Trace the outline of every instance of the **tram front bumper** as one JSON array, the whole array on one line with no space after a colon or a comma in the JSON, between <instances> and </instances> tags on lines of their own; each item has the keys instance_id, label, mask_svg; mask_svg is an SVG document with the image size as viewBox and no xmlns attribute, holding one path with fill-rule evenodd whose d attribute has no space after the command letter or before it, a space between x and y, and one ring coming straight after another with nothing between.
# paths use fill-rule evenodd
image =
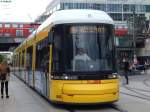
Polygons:
<instances>
[{"instance_id":1,"label":"tram front bumper","mask_svg":"<svg viewBox=\"0 0 150 112\"><path fill-rule=\"evenodd\" d=\"M74 103L103 103L112 102L118 100L119 95L119 91L118 84L116 83L109 83L107 84L64 84L63 89L62 100L63 102Z\"/></svg>"}]
</instances>

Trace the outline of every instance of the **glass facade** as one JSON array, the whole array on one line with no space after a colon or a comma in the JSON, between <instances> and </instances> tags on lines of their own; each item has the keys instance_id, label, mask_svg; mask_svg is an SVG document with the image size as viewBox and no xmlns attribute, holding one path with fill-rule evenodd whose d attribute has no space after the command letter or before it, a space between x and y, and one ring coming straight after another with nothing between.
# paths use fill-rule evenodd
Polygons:
<instances>
[{"instance_id":1,"label":"glass facade","mask_svg":"<svg viewBox=\"0 0 150 112\"><path fill-rule=\"evenodd\" d=\"M18 36L22 37L23 35L23 30L16 30L16 36Z\"/></svg>"},{"instance_id":2,"label":"glass facade","mask_svg":"<svg viewBox=\"0 0 150 112\"><path fill-rule=\"evenodd\" d=\"M150 12L150 5L146 5L134 4L104 4L88 3L62 3L61 5L62 7L60 8L65 9L95 9L100 10L107 11L116 12L120 12L122 11L122 7L123 7L123 11L126 12L133 12L134 9L136 12L146 12L144 11ZM106 6L107 6L107 10L106 10Z\"/></svg>"},{"instance_id":3,"label":"glass facade","mask_svg":"<svg viewBox=\"0 0 150 112\"><path fill-rule=\"evenodd\" d=\"M122 12L122 5L120 4L107 4L107 12Z\"/></svg>"},{"instance_id":4,"label":"glass facade","mask_svg":"<svg viewBox=\"0 0 150 112\"><path fill-rule=\"evenodd\" d=\"M146 5L144 6L146 11L146 12L150 12L150 5Z\"/></svg>"},{"instance_id":5,"label":"glass facade","mask_svg":"<svg viewBox=\"0 0 150 112\"><path fill-rule=\"evenodd\" d=\"M133 44L133 39L128 37L129 36L124 36L122 37L117 37L118 45L119 47L124 48L129 48L127 47L132 48Z\"/></svg>"},{"instance_id":6,"label":"glass facade","mask_svg":"<svg viewBox=\"0 0 150 112\"><path fill-rule=\"evenodd\" d=\"M106 4L96 4L92 3L94 4L90 3L92 4L86 3L62 3L61 5L61 9L94 9L106 11Z\"/></svg>"},{"instance_id":7,"label":"glass facade","mask_svg":"<svg viewBox=\"0 0 150 112\"><path fill-rule=\"evenodd\" d=\"M117 4L119 3L114 4L98 3L72 3L62 2L58 4L54 7L49 10L49 12L53 13L54 11L64 9L93 9L100 10L108 12L111 17L115 20L119 21L126 20L127 18L132 16L133 12L134 11L139 14L144 14L146 12L150 12L150 5L133 4ZM57 8L58 6L59 4L59 8Z\"/></svg>"},{"instance_id":8,"label":"glass facade","mask_svg":"<svg viewBox=\"0 0 150 112\"><path fill-rule=\"evenodd\" d=\"M6 28L10 28L12 26L9 24L5 24L4 27Z\"/></svg>"}]
</instances>

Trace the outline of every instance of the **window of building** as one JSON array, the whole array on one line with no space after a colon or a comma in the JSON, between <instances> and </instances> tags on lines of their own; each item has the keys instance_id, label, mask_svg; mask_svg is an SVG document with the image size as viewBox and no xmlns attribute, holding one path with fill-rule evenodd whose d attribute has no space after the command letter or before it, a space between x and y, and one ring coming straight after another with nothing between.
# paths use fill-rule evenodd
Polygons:
<instances>
[{"instance_id":1,"label":"window of building","mask_svg":"<svg viewBox=\"0 0 150 112\"><path fill-rule=\"evenodd\" d=\"M74 9L77 9L77 3L74 3L73 6Z\"/></svg>"},{"instance_id":2,"label":"window of building","mask_svg":"<svg viewBox=\"0 0 150 112\"><path fill-rule=\"evenodd\" d=\"M124 20L126 20L131 17L133 16L133 14L125 13L124 12L123 18L124 16Z\"/></svg>"},{"instance_id":3,"label":"window of building","mask_svg":"<svg viewBox=\"0 0 150 112\"><path fill-rule=\"evenodd\" d=\"M81 9L85 9L85 3L80 3L80 5Z\"/></svg>"},{"instance_id":4,"label":"window of building","mask_svg":"<svg viewBox=\"0 0 150 112\"><path fill-rule=\"evenodd\" d=\"M30 28L29 31L31 33L35 30L32 28Z\"/></svg>"},{"instance_id":5,"label":"window of building","mask_svg":"<svg viewBox=\"0 0 150 112\"><path fill-rule=\"evenodd\" d=\"M146 12L146 9L144 5L140 5L141 12Z\"/></svg>"},{"instance_id":6,"label":"window of building","mask_svg":"<svg viewBox=\"0 0 150 112\"><path fill-rule=\"evenodd\" d=\"M122 19L122 14L121 13L117 13L115 14L111 13L109 14L114 20L121 21Z\"/></svg>"},{"instance_id":7,"label":"window of building","mask_svg":"<svg viewBox=\"0 0 150 112\"><path fill-rule=\"evenodd\" d=\"M105 11L106 9L106 5L104 4L92 4L94 5L93 8L97 10L100 10Z\"/></svg>"},{"instance_id":8,"label":"window of building","mask_svg":"<svg viewBox=\"0 0 150 112\"><path fill-rule=\"evenodd\" d=\"M130 10L129 4L124 4L123 7L123 11L125 12L129 12Z\"/></svg>"},{"instance_id":9,"label":"window of building","mask_svg":"<svg viewBox=\"0 0 150 112\"><path fill-rule=\"evenodd\" d=\"M100 8L100 10L106 11L106 4L99 4Z\"/></svg>"},{"instance_id":10,"label":"window of building","mask_svg":"<svg viewBox=\"0 0 150 112\"><path fill-rule=\"evenodd\" d=\"M64 9L64 3L60 3L60 9ZM51 10L50 11L51 13Z\"/></svg>"},{"instance_id":11,"label":"window of building","mask_svg":"<svg viewBox=\"0 0 150 112\"><path fill-rule=\"evenodd\" d=\"M23 24L20 24L19 27L22 28L23 28Z\"/></svg>"},{"instance_id":12,"label":"window of building","mask_svg":"<svg viewBox=\"0 0 150 112\"><path fill-rule=\"evenodd\" d=\"M150 5L145 5L145 8L146 12L150 12Z\"/></svg>"},{"instance_id":13,"label":"window of building","mask_svg":"<svg viewBox=\"0 0 150 112\"><path fill-rule=\"evenodd\" d=\"M135 5L135 11L138 12L145 12L145 8L144 5L140 5L139 4Z\"/></svg>"},{"instance_id":14,"label":"window of building","mask_svg":"<svg viewBox=\"0 0 150 112\"><path fill-rule=\"evenodd\" d=\"M4 24L5 28L10 28L10 24L5 24L5 26Z\"/></svg>"},{"instance_id":15,"label":"window of building","mask_svg":"<svg viewBox=\"0 0 150 112\"><path fill-rule=\"evenodd\" d=\"M56 10L59 10L60 8L60 4L59 4L56 6Z\"/></svg>"},{"instance_id":16,"label":"window of building","mask_svg":"<svg viewBox=\"0 0 150 112\"><path fill-rule=\"evenodd\" d=\"M18 28L18 24L12 24L12 27L17 28Z\"/></svg>"},{"instance_id":17,"label":"window of building","mask_svg":"<svg viewBox=\"0 0 150 112\"><path fill-rule=\"evenodd\" d=\"M93 9L93 4L92 3L88 3L87 6L88 9Z\"/></svg>"},{"instance_id":18,"label":"window of building","mask_svg":"<svg viewBox=\"0 0 150 112\"><path fill-rule=\"evenodd\" d=\"M56 7L54 7L53 10L54 13L56 11Z\"/></svg>"},{"instance_id":19,"label":"window of building","mask_svg":"<svg viewBox=\"0 0 150 112\"><path fill-rule=\"evenodd\" d=\"M4 25L0 24L0 28L4 27L2 26Z\"/></svg>"},{"instance_id":20,"label":"window of building","mask_svg":"<svg viewBox=\"0 0 150 112\"><path fill-rule=\"evenodd\" d=\"M77 9L80 9L80 3L77 3Z\"/></svg>"},{"instance_id":21,"label":"window of building","mask_svg":"<svg viewBox=\"0 0 150 112\"><path fill-rule=\"evenodd\" d=\"M122 5L120 4L107 4L107 11L110 12L122 12Z\"/></svg>"},{"instance_id":22,"label":"window of building","mask_svg":"<svg viewBox=\"0 0 150 112\"><path fill-rule=\"evenodd\" d=\"M16 30L16 36L21 36L22 38L23 34L23 30Z\"/></svg>"},{"instance_id":23,"label":"window of building","mask_svg":"<svg viewBox=\"0 0 150 112\"><path fill-rule=\"evenodd\" d=\"M63 6L64 9L69 9L69 3L64 3Z\"/></svg>"},{"instance_id":24,"label":"window of building","mask_svg":"<svg viewBox=\"0 0 150 112\"><path fill-rule=\"evenodd\" d=\"M130 5L130 10L131 12L135 11L135 5Z\"/></svg>"}]
</instances>

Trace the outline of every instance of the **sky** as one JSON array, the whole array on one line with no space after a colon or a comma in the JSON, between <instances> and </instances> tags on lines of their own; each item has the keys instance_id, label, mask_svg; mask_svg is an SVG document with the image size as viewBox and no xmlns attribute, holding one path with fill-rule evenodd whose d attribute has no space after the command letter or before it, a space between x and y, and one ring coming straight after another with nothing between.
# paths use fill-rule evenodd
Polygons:
<instances>
[{"instance_id":1,"label":"sky","mask_svg":"<svg viewBox=\"0 0 150 112\"><path fill-rule=\"evenodd\" d=\"M50 2L52 0L10 0L13 2L9 3L4 3L0 2L0 22L34 22L34 20L46 10L46 8Z\"/></svg>"}]
</instances>

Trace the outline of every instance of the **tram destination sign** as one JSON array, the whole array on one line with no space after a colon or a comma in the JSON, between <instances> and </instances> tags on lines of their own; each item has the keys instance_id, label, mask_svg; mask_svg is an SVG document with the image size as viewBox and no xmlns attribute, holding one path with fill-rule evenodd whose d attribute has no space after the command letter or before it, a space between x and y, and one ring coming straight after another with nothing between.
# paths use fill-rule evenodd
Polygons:
<instances>
[{"instance_id":1,"label":"tram destination sign","mask_svg":"<svg viewBox=\"0 0 150 112\"><path fill-rule=\"evenodd\" d=\"M74 27L75 26L71 27L70 32L74 34L75 33L80 33L78 32L83 33L105 33L105 29L106 30L104 26L93 27L91 26L84 26Z\"/></svg>"}]
</instances>

